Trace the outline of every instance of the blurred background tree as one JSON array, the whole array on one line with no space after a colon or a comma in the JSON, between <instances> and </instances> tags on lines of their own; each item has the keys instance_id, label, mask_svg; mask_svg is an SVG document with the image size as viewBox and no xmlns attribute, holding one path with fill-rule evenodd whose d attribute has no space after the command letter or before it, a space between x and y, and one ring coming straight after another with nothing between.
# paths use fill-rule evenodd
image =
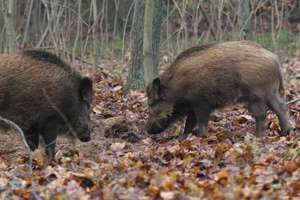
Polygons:
<instances>
[{"instance_id":1,"label":"blurred background tree","mask_svg":"<svg viewBox=\"0 0 300 200\"><path fill-rule=\"evenodd\" d=\"M135 3L134 10L133 23L131 33L131 61L129 65L129 71L127 81L127 88L130 89L134 90L139 89L144 87L144 81L143 77L144 73L143 64L143 43L144 17L145 5L144 0L136 0Z\"/></svg>"},{"instance_id":2,"label":"blurred background tree","mask_svg":"<svg viewBox=\"0 0 300 200\"><path fill-rule=\"evenodd\" d=\"M161 0L146 0L145 12L144 27L144 46L143 50L144 64L144 75L145 85L148 85L154 78L158 76L159 54L161 28L162 12L162 4Z\"/></svg>"}]
</instances>

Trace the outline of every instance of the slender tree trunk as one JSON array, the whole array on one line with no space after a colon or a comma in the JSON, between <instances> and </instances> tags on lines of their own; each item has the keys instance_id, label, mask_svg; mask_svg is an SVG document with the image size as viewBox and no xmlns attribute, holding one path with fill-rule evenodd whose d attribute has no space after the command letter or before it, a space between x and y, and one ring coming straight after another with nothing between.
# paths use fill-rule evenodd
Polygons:
<instances>
[{"instance_id":1,"label":"slender tree trunk","mask_svg":"<svg viewBox=\"0 0 300 200\"><path fill-rule=\"evenodd\" d=\"M135 5L133 20L133 25L131 33L131 49L132 49L131 53L132 57L127 81L127 88L133 90L135 90L143 88L144 84L143 73L143 37L144 19L144 15L145 7L144 0L136 0Z\"/></svg>"},{"instance_id":2,"label":"slender tree trunk","mask_svg":"<svg viewBox=\"0 0 300 200\"><path fill-rule=\"evenodd\" d=\"M152 82L153 79L158 76L159 53L160 38L161 22L161 11L162 5L161 0L146 0L145 10L144 31L144 45L143 49L144 63L143 61L144 69L144 77L145 85L147 85Z\"/></svg>"},{"instance_id":3,"label":"slender tree trunk","mask_svg":"<svg viewBox=\"0 0 300 200\"><path fill-rule=\"evenodd\" d=\"M34 2L32 14L32 24L30 25L29 36L28 36L31 41L33 44L37 44L37 43L43 32L44 28L45 27L41 26L43 19L45 19L45 14L44 16L41 12L41 6L42 2L34 0L33 0Z\"/></svg>"},{"instance_id":4,"label":"slender tree trunk","mask_svg":"<svg viewBox=\"0 0 300 200\"><path fill-rule=\"evenodd\" d=\"M251 13L250 9L251 9L250 5L250 1L248 0L242 0L239 2L240 10L239 8L240 12L240 39L250 39L251 37L251 28L252 30L251 23L251 18L250 13Z\"/></svg>"},{"instance_id":5,"label":"slender tree trunk","mask_svg":"<svg viewBox=\"0 0 300 200\"><path fill-rule=\"evenodd\" d=\"M154 78L158 75L158 71L160 56L160 45L161 33L162 15L162 0L155 0L154 16L153 23L153 31L152 35L153 39L153 46L152 44L153 50L153 54L152 52L153 58L152 56L155 70L154 68L154 77L150 78L152 79Z\"/></svg>"},{"instance_id":6,"label":"slender tree trunk","mask_svg":"<svg viewBox=\"0 0 300 200\"><path fill-rule=\"evenodd\" d=\"M6 31L6 35L8 47L8 52L14 52L17 48L16 40L15 27L14 15L15 9L15 4L14 0L10 0L5 3L7 3L6 10L5 21Z\"/></svg>"},{"instance_id":7,"label":"slender tree trunk","mask_svg":"<svg viewBox=\"0 0 300 200\"><path fill-rule=\"evenodd\" d=\"M115 12L114 18L113 31L113 39L116 39L117 28L118 22L119 4L119 1L118 0L114 0Z\"/></svg>"},{"instance_id":8,"label":"slender tree trunk","mask_svg":"<svg viewBox=\"0 0 300 200\"><path fill-rule=\"evenodd\" d=\"M223 39L222 21L222 17L224 6L224 0L220 0L217 2L219 2L218 6L217 10L218 8L217 23L217 36L219 41L222 41Z\"/></svg>"},{"instance_id":9,"label":"slender tree trunk","mask_svg":"<svg viewBox=\"0 0 300 200\"><path fill-rule=\"evenodd\" d=\"M78 0L78 6L77 25L76 35L72 51L72 56L73 56L72 60L75 60L77 48L78 48L78 42L80 34L81 28L81 21L80 23L81 17L81 12L82 0Z\"/></svg>"},{"instance_id":10,"label":"slender tree trunk","mask_svg":"<svg viewBox=\"0 0 300 200\"><path fill-rule=\"evenodd\" d=\"M29 30L30 27L29 26L30 24L32 11L33 5L34 0L30 0L30 3L28 11L26 24L23 40L21 46L23 48L27 40L27 37Z\"/></svg>"},{"instance_id":11,"label":"slender tree trunk","mask_svg":"<svg viewBox=\"0 0 300 200\"><path fill-rule=\"evenodd\" d=\"M4 4L3 0L0 0L0 11L1 9L0 16L0 52L3 52L5 48L5 41L4 43L5 39L6 32L5 27L5 20L4 22L5 17L5 13L2 11L6 10L4 8Z\"/></svg>"},{"instance_id":12,"label":"slender tree trunk","mask_svg":"<svg viewBox=\"0 0 300 200\"><path fill-rule=\"evenodd\" d=\"M93 13L92 11L93 15L93 28L92 32L93 36L93 63L96 68L98 60L99 53L98 42L98 38L96 34L97 32L97 23L98 19L97 21L98 16L97 12L98 12L97 4L96 0L92 0L92 7Z\"/></svg>"}]
</instances>

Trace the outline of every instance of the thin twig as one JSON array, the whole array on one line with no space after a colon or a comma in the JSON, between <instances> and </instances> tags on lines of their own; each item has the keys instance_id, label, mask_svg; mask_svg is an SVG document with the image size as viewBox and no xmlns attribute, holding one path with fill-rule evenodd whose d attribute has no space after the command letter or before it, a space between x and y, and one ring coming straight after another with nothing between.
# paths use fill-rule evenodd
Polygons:
<instances>
[{"instance_id":1,"label":"thin twig","mask_svg":"<svg viewBox=\"0 0 300 200\"><path fill-rule=\"evenodd\" d=\"M297 102L300 101L300 97L298 98L297 98L287 102L286 104L289 105Z\"/></svg>"},{"instance_id":2,"label":"thin twig","mask_svg":"<svg viewBox=\"0 0 300 200\"><path fill-rule=\"evenodd\" d=\"M0 116L0 121L3 121L4 122L14 129L20 134L25 147L27 149L29 157L29 161L30 173L32 176L32 153L30 148L26 140L24 133L20 127L15 123L12 121L7 119Z\"/></svg>"},{"instance_id":3,"label":"thin twig","mask_svg":"<svg viewBox=\"0 0 300 200\"><path fill-rule=\"evenodd\" d=\"M217 39L216 35L211 27L211 24L203 8L202 7L201 5L200 7L199 7L201 12L208 27L208 28L214 39L215 41Z\"/></svg>"}]
</instances>

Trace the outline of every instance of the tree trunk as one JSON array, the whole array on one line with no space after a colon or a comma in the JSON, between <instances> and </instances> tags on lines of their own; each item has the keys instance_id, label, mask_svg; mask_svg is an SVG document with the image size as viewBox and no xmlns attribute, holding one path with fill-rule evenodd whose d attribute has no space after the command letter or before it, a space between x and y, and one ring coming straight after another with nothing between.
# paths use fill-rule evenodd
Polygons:
<instances>
[{"instance_id":1,"label":"tree trunk","mask_svg":"<svg viewBox=\"0 0 300 200\"><path fill-rule=\"evenodd\" d=\"M240 8L240 39L251 39L251 28L252 30L251 23L251 13L250 9L251 9L250 5L250 1L248 0L241 0L239 4Z\"/></svg>"},{"instance_id":2,"label":"tree trunk","mask_svg":"<svg viewBox=\"0 0 300 200\"><path fill-rule=\"evenodd\" d=\"M160 34L162 17L162 4L161 0L146 0L145 10L144 31L144 45L143 49L144 63L143 61L144 69L144 77L145 85L147 85L152 82L153 79L158 76L159 53L160 38Z\"/></svg>"},{"instance_id":3,"label":"tree trunk","mask_svg":"<svg viewBox=\"0 0 300 200\"><path fill-rule=\"evenodd\" d=\"M41 10L42 4L42 2L38 1L34 1L33 9L32 14L32 19L31 17L32 23L30 26L29 34L28 36L31 43L33 45L37 43L44 29L43 25L42 27L43 22L46 17L45 18L45 13L42 14Z\"/></svg>"},{"instance_id":4,"label":"tree trunk","mask_svg":"<svg viewBox=\"0 0 300 200\"><path fill-rule=\"evenodd\" d=\"M14 0L10 0L6 2L7 5L5 11L6 15L5 16L6 36L8 48L8 52L14 52L17 48L16 42L15 25L14 16L15 8L15 4Z\"/></svg>"},{"instance_id":5,"label":"tree trunk","mask_svg":"<svg viewBox=\"0 0 300 200\"><path fill-rule=\"evenodd\" d=\"M152 77L152 79L156 77L158 74L158 70L160 58L160 43L161 33L162 15L162 0L155 0L154 16L153 23L153 31L152 35L153 39L153 54L152 52L153 57L153 61L155 70L154 69L155 73L154 72L155 77Z\"/></svg>"},{"instance_id":6,"label":"tree trunk","mask_svg":"<svg viewBox=\"0 0 300 200\"><path fill-rule=\"evenodd\" d=\"M293 7L288 17L288 21L293 24L293 23L296 24L300 22L300 13L299 13L300 11L299 0L293 0Z\"/></svg>"},{"instance_id":7,"label":"tree trunk","mask_svg":"<svg viewBox=\"0 0 300 200\"><path fill-rule=\"evenodd\" d=\"M98 41L97 28L97 21L98 14L97 16L98 11L97 4L96 0L92 0L91 2L92 6L91 6L93 17L93 28L92 32L93 38L93 61L94 67L96 67L98 63L98 58L100 54L99 53Z\"/></svg>"},{"instance_id":8,"label":"tree trunk","mask_svg":"<svg viewBox=\"0 0 300 200\"><path fill-rule=\"evenodd\" d=\"M4 51L5 47L5 34L6 36L5 32L6 34L5 27L5 23L4 18L5 20L5 16L4 12L0 12L0 52L2 53ZM4 5L3 0L0 0L0 9L1 11L4 10Z\"/></svg>"},{"instance_id":9,"label":"tree trunk","mask_svg":"<svg viewBox=\"0 0 300 200\"><path fill-rule=\"evenodd\" d=\"M27 19L25 28L24 35L21 46L23 48L26 43L28 38L27 37L29 31L31 18L33 6L34 0L30 0L28 11L27 15Z\"/></svg>"},{"instance_id":10,"label":"tree trunk","mask_svg":"<svg viewBox=\"0 0 300 200\"><path fill-rule=\"evenodd\" d=\"M81 18L82 2L82 0L78 0L78 8L77 13L78 11L77 19L77 23L76 34L74 43L72 51L72 59L74 62L78 49L78 42L80 37L81 29L81 21L80 23ZM81 51L82 50L78 51L81 52Z\"/></svg>"},{"instance_id":11,"label":"tree trunk","mask_svg":"<svg viewBox=\"0 0 300 200\"><path fill-rule=\"evenodd\" d=\"M131 53L132 57L127 81L127 88L132 90L136 90L140 89L144 87L143 74L143 35L144 17L145 5L144 0L137 0L135 3L134 15L133 20L133 25L131 33L131 49L132 49Z\"/></svg>"}]
</instances>

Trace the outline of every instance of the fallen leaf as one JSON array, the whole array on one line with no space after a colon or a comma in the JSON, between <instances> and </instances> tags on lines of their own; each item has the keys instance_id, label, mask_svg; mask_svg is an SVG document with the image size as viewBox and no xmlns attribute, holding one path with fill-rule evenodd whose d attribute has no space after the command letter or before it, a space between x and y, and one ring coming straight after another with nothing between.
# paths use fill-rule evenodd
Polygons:
<instances>
[{"instance_id":1,"label":"fallen leaf","mask_svg":"<svg viewBox=\"0 0 300 200\"><path fill-rule=\"evenodd\" d=\"M7 165L5 162L0 160L0 171L2 171L6 170L8 166Z\"/></svg>"},{"instance_id":2,"label":"fallen leaf","mask_svg":"<svg viewBox=\"0 0 300 200\"><path fill-rule=\"evenodd\" d=\"M4 188L8 185L8 179L4 178L5 177L0 177L0 190Z\"/></svg>"},{"instance_id":3,"label":"fallen leaf","mask_svg":"<svg viewBox=\"0 0 300 200\"><path fill-rule=\"evenodd\" d=\"M298 112L296 116L295 123L295 128L300 129L300 112Z\"/></svg>"},{"instance_id":4,"label":"fallen leaf","mask_svg":"<svg viewBox=\"0 0 300 200\"><path fill-rule=\"evenodd\" d=\"M30 190L20 189L17 190L16 191L15 189L14 194L20 197L25 200L27 200L34 199L34 198Z\"/></svg>"},{"instance_id":5,"label":"fallen leaf","mask_svg":"<svg viewBox=\"0 0 300 200\"><path fill-rule=\"evenodd\" d=\"M277 120L273 120L269 123L269 127L272 131L273 130L279 131L280 129L279 121Z\"/></svg>"},{"instance_id":6,"label":"fallen leaf","mask_svg":"<svg viewBox=\"0 0 300 200\"><path fill-rule=\"evenodd\" d=\"M114 126L122 124L125 120L126 119L122 116L116 116L118 117L113 117L105 119L102 121L105 127L105 129L110 129Z\"/></svg>"},{"instance_id":7,"label":"fallen leaf","mask_svg":"<svg viewBox=\"0 0 300 200\"><path fill-rule=\"evenodd\" d=\"M175 195L175 193L171 191L167 192L163 191L160 192L160 197L165 200L170 200L174 199Z\"/></svg>"},{"instance_id":8,"label":"fallen leaf","mask_svg":"<svg viewBox=\"0 0 300 200\"><path fill-rule=\"evenodd\" d=\"M38 166L36 167L42 168L46 167L48 164L49 163L48 158L44 150L42 149L39 149L35 150L32 154L33 159L34 163Z\"/></svg>"},{"instance_id":9,"label":"fallen leaf","mask_svg":"<svg viewBox=\"0 0 300 200\"><path fill-rule=\"evenodd\" d=\"M298 182L293 182L289 184L289 188L291 189L291 195L294 196L299 196L300 192L300 183Z\"/></svg>"},{"instance_id":10,"label":"fallen leaf","mask_svg":"<svg viewBox=\"0 0 300 200\"><path fill-rule=\"evenodd\" d=\"M294 161L289 161L285 163L284 167L284 171L285 171L291 174L292 173L296 170L297 170L298 166L297 165Z\"/></svg>"},{"instance_id":11,"label":"fallen leaf","mask_svg":"<svg viewBox=\"0 0 300 200\"><path fill-rule=\"evenodd\" d=\"M215 179L215 181L222 185L227 185L227 184L229 180L229 176L230 178L229 172L227 170L223 170L216 174Z\"/></svg>"},{"instance_id":12,"label":"fallen leaf","mask_svg":"<svg viewBox=\"0 0 300 200\"><path fill-rule=\"evenodd\" d=\"M116 199L114 193L111 188L112 187L107 186L105 187L104 187L102 191L103 195L103 199L106 200L114 200Z\"/></svg>"},{"instance_id":13,"label":"fallen leaf","mask_svg":"<svg viewBox=\"0 0 300 200\"><path fill-rule=\"evenodd\" d=\"M126 146L126 143L125 142L121 143L118 142L111 144L111 147L110 145L111 150L115 151L119 151L123 150Z\"/></svg>"},{"instance_id":14,"label":"fallen leaf","mask_svg":"<svg viewBox=\"0 0 300 200\"><path fill-rule=\"evenodd\" d=\"M122 86L117 86L111 89L113 92L116 92L122 89Z\"/></svg>"},{"instance_id":15,"label":"fallen leaf","mask_svg":"<svg viewBox=\"0 0 300 200\"><path fill-rule=\"evenodd\" d=\"M242 115L237 118L237 122L240 124L243 124L247 122L248 121L252 120L253 119L252 116L248 115L244 115L246 114Z\"/></svg>"},{"instance_id":16,"label":"fallen leaf","mask_svg":"<svg viewBox=\"0 0 300 200\"><path fill-rule=\"evenodd\" d=\"M79 176L73 175L68 179L71 180L75 180L81 187L86 189L87 188L91 188L95 185L93 181L89 178L83 176Z\"/></svg>"}]
</instances>

